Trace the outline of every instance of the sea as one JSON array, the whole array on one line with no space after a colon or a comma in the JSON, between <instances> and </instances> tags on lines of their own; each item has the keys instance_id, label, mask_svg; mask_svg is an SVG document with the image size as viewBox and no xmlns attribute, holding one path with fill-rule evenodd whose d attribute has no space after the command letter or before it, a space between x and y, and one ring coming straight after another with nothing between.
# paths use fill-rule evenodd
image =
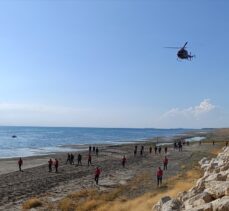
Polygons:
<instances>
[{"instance_id":1,"label":"sea","mask_svg":"<svg viewBox=\"0 0 229 211\"><path fill-rule=\"evenodd\" d=\"M182 135L188 132L193 131L193 129L143 129L121 128L91 128L69 127L38 127L0 126L0 159L6 158L19 157L23 157L43 155L59 152L67 152L76 150L82 150L89 146L87 145L100 144L106 144L110 145L119 144L131 143L135 142L144 141L151 138L160 137L166 138L168 140L173 136L177 136ZM74 145L79 147L71 147Z\"/></svg>"}]
</instances>

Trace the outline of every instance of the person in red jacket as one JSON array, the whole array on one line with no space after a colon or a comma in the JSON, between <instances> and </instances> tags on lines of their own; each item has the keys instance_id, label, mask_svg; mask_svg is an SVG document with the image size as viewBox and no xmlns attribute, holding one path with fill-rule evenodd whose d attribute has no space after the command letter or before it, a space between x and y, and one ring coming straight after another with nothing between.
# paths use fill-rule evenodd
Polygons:
<instances>
[{"instance_id":1,"label":"person in red jacket","mask_svg":"<svg viewBox=\"0 0 229 211\"><path fill-rule=\"evenodd\" d=\"M22 171L21 166L22 168L23 162L23 161L21 157L20 157L18 161L19 171Z\"/></svg>"},{"instance_id":2,"label":"person in red jacket","mask_svg":"<svg viewBox=\"0 0 229 211\"><path fill-rule=\"evenodd\" d=\"M126 161L126 159L125 154L122 159L122 166L125 167Z\"/></svg>"},{"instance_id":3,"label":"person in red jacket","mask_svg":"<svg viewBox=\"0 0 229 211\"><path fill-rule=\"evenodd\" d=\"M99 177L101 173L101 169L98 168L100 167L97 167L95 173L95 181L98 186L98 183Z\"/></svg>"},{"instance_id":4,"label":"person in red jacket","mask_svg":"<svg viewBox=\"0 0 229 211\"><path fill-rule=\"evenodd\" d=\"M169 159L165 156L163 163L164 165L164 170L167 170L168 160Z\"/></svg>"},{"instance_id":5,"label":"person in red jacket","mask_svg":"<svg viewBox=\"0 0 229 211\"><path fill-rule=\"evenodd\" d=\"M162 185L162 180L163 172L161 168L159 167L158 166L157 175L157 185L158 187Z\"/></svg>"},{"instance_id":6,"label":"person in red jacket","mask_svg":"<svg viewBox=\"0 0 229 211\"><path fill-rule=\"evenodd\" d=\"M49 172L52 172L52 168L53 162L51 158L50 159L48 162Z\"/></svg>"},{"instance_id":7,"label":"person in red jacket","mask_svg":"<svg viewBox=\"0 0 229 211\"><path fill-rule=\"evenodd\" d=\"M55 159L55 163L54 164L56 172L57 173L58 172L59 162L57 159Z\"/></svg>"}]
</instances>

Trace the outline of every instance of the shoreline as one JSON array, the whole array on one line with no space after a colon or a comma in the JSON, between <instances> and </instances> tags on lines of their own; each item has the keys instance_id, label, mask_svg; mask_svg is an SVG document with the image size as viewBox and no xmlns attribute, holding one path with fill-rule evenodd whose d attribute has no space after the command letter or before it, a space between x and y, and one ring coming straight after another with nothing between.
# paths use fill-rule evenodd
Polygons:
<instances>
[{"instance_id":1,"label":"shoreline","mask_svg":"<svg viewBox=\"0 0 229 211\"><path fill-rule=\"evenodd\" d=\"M25 151L28 150L33 151L38 151L40 150L41 152L36 154L36 152L34 154L28 155L24 155L8 157L0 157L0 161L6 160L17 159L20 157L27 158L35 158L50 157L55 156L60 153L77 153L80 151L87 151L89 146L111 147L112 146L130 145L137 144L145 144L149 142L152 142L162 146L165 145L169 145L173 144L175 140L182 138L182 139L186 139L198 137L203 137L209 132L201 130L193 131L186 131L185 133L177 135L169 136L161 136L149 138L145 138L140 140L128 141L119 141L110 143L86 144L69 144L59 145L51 147L31 148L18 148ZM48 149L50 150L46 151L44 151ZM58 150L53 150L56 149Z\"/></svg>"},{"instance_id":2,"label":"shoreline","mask_svg":"<svg viewBox=\"0 0 229 211\"><path fill-rule=\"evenodd\" d=\"M209 131L200 129L196 130L192 129L188 130L175 129L175 132L170 131L165 129L164 128L165 132L161 132L156 131L155 133L152 128L152 132L141 132L139 136L136 131L131 135L129 131L127 131L120 136L112 134L112 130L110 138L108 132L106 132L104 137L100 135L96 138L91 140L92 143L86 140L90 140L90 136L85 139L85 142L82 142L81 138L76 135L75 138L76 142L71 136L70 142L66 141L60 141L62 136L54 136L58 139L55 143L53 138L49 136L52 140L48 146L47 143L49 143L48 139L46 140L41 139L41 144L32 143L35 141L33 140L30 145L30 140L24 139L18 133L18 138L13 140L9 139L9 140L4 138L1 142L2 146L0 153L2 157L0 159L6 159L19 157L46 156L52 154L64 152L74 151L87 150L88 145L107 145L105 146L113 145L132 144L137 143L151 142L151 141L155 142L159 141L160 142L171 142L175 139L183 138L193 136L193 134L204 135L203 132L206 134ZM4 146L3 144L4 139L6 144ZM23 144L28 142L29 144ZM158 133L158 136L155 135ZM151 134L151 137L148 136ZM39 143L39 140L36 141Z\"/></svg>"}]
</instances>

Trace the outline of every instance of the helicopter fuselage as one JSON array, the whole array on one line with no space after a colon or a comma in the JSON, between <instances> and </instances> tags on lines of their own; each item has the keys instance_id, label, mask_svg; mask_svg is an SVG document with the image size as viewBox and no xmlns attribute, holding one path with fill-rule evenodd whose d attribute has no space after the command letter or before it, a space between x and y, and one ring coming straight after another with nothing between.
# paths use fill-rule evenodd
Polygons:
<instances>
[{"instance_id":1,"label":"helicopter fuselage","mask_svg":"<svg viewBox=\"0 0 229 211\"><path fill-rule=\"evenodd\" d=\"M178 58L183 59L189 59L191 55L189 55L188 51L183 48L179 50L177 54Z\"/></svg>"}]
</instances>

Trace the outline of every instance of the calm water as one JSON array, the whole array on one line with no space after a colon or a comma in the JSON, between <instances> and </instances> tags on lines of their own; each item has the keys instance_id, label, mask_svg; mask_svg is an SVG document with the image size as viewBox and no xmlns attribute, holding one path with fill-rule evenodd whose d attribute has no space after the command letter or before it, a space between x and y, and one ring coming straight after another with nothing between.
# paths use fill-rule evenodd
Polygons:
<instances>
[{"instance_id":1,"label":"calm water","mask_svg":"<svg viewBox=\"0 0 229 211\"><path fill-rule=\"evenodd\" d=\"M144 140L148 138L159 137L169 137L182 134L191 130L181 129L131 129L91 128L81 128L41 127L0 127L0 158L4 158L24 156L40 155L50 153L50 152L69 151L71 150L69 145L73 145L75 144L79 145L92 144L114 144L127 143L131 142ZM16 135L16 138L12 138L12 135Z\"/></svg>"}]
</instances>

